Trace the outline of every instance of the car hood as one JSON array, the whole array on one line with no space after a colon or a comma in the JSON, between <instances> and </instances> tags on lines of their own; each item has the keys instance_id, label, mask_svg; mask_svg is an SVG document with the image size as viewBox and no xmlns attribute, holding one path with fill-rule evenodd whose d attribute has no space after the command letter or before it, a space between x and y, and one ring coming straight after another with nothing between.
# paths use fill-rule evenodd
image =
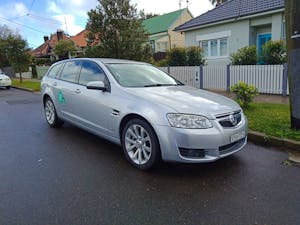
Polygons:
<instances>
[{"instance_id":1,"label":"car hood","mask_svg":"<svg viewBox=\"0 0 300 225\"><path fill-rule=\"evenodd\" d=\"M9 78L7 75L0 73L0 79Z\"/></svg>"},{"instance_id":2,"label":"car hood","mask_svg":"<svg viewBox=\"0 0 300 225\"><path fill-rule=\"evenodd\" d=\"M130 88L126 89L131 93L146 100L157 104L166 106L178 113L199 114L207 116L209 118L214 119L214 116L217 115L227 113L241 109L238 104L232 100L223 96L210 92L188 86L169 86L165 87L156 87L134 88Z\"/></svg>"}]
</instances>

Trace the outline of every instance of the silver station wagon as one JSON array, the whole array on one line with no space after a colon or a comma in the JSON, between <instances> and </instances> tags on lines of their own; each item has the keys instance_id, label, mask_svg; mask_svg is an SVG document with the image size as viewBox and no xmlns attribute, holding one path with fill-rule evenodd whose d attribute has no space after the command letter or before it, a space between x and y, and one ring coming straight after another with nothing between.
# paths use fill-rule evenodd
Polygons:
<instances>
[{"instance_id":1,"label":"silver station wagon","mask_svg":"<svg viewBox=\"0 0 300 225\"><path fill-rule=\"evenodd\" d=\"M240 106L230 99L210 92L194 88L183 84L166 73L149 64L140 62L116 59L104 59L98 58L92 59L82 58L61 61L53 64L42 80L42 95L46 120L51 127L60 127L64 121L68 122L122 146L126 158L131 164L140 169L146 170L155 166L162 160L166 161L190 163L199 163L210 162L230 155L243 149L247 142L247 121Z\"/></svg>"}]
</instances>

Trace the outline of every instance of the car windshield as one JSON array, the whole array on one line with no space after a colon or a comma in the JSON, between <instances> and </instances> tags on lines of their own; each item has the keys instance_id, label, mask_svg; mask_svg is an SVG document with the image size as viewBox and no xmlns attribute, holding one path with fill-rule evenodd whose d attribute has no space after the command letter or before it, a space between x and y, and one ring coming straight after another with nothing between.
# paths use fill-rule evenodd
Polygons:
<instances>
[{"instance_id":1,"label":"car windshield","mask_svg":"<svg viewBox=\"0 0 300 225\"><path fill-rule=\"evenodd\" d=\"M164 72L155 67L148 64L144 64L120 63L118 64L108 64L106 65L117 81L121 85L125 87L147 87L164 86L168 86L183 85L181 83Z\"/></svg>"}]
</instances>

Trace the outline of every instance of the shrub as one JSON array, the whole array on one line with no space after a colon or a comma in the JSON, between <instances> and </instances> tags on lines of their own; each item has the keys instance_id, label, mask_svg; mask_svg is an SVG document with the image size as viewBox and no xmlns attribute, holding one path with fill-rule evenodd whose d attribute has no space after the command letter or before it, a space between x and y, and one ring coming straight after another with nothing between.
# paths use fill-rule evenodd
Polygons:
<instances>
[{"instance_id":1,"label":"shrub","mask_svg":"<svg viewBox=\"0 0 300 225\"><path fill-rule=\"evenodd\" d=\"M272 64L282 64L286 62L287 60L286 47L283 41L272 41L272 40L263 45L262 50L261 61L265 64L271 65Z\"/></svg>"},{"instance_id":2,"label":"shrub","mask_svg":"<svg viewBox=\"0 0 300 225\"><path fill-rule=\"evenodd\" d=\"M196 46L191 46L193 47L183 48L174 48L169 51L167 55L167 61L169 61L169 65L172 66L197 66L202 65L205 63L205 59L203 57L201 48Z\"/></svg>"},{"instance_id":3,"label":"shrub","mask_svg":"<svg viewBox=\"0 0 300 225\"><path fill-rule=\"evenodd\" d=\"M205 60L202 53L202 49L199 47L197 46L187 47L187 65L190 66L196 66L203 65L205 64Z\"/></svg>"},{"instance_id":4,"label":"shrub","mask_svg":"<svg viewBox=\"0 0 300 225\"><path fill-rule=\"evenodd\" d=\"M153 53L153 57L155 61L159 61L165 59L166 59L167 55L167 53L165 52L155 52L157 53Z\"/></svg>"},{"instance_id":5,"label":"shrub","mask_svg":"<svg viewBox=\"0 0 300 225\"><path fill-rule=\"evenodd\" d=\"M187 65L187 57L186 48L173 48L168 52L168 56L170 63L169 65L172 66L183 66Z\"/></svg>"},{"instance_id":6,"label":"shrub","mask_svg":"<svg viewBox=\"0 0 300 225\"><path fill-rule=\"evenodd\" d=\"M169 65L169 60L167 59L162 59L164 60L157 61L153 64L157 66L160 67L165 67Z\"/></svg>"},{"instance_id":7,"label":"shrub","mask_svg":"<svg viewBox=\"0 0 300 225\"><path fill-rule=\"evenodd\" d=\"M254 46L244 47L240 49L235 53L231 54L231 59L232 65L256 65L257 63L257 55L256 46L252 45Z\"/></svg>"},{"instance_id":8,"label":"shrub","mask_svg":"<svg viewBox=\"0 0 300 225\"><path fill-rule=\"evenodd\" d=\"M258 95L258 89L253 85L249 85L241 81L238 81L240 82L236 84L232 86L231 85L230 91L234 93L236 95L236 99L239 104L243 107L247 108L249 104L253 101L254 97Z\"/></svg>"}]
</instances>

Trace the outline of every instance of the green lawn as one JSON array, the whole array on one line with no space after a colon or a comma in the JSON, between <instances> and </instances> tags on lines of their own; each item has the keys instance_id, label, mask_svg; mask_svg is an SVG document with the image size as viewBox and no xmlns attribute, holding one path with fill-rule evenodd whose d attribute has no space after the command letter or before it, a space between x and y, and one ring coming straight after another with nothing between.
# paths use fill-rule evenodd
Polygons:
<instances>
[{"instance_id":1,"label":"green lawn","mask_svg":"<svg viewBox=\"0 0 300 225\"><path fill-rule=\"evenodd\" d=\"M273 136L281 138L285 138L300 141L300 131L295 131L290 128L290 110L289 105L280 104L264 103L251 103L248 109L245 109L244 111L247 117L249 125L249 129L255 131L261 132L267 134L265 135Z\"/></svg>"},{"instance_id":2,"label":"green lawn","mask_svg":"<svg viewBox=\"0 0 300 225\"><path fill-rule=\"evenodd\" d=\"M24 82L20 83L19 79L13 79L12 82L12 86L15 87L20 87L30 89L34 91L40 91L40 81L36 80L31 80L23 79L23 81Z\"/></svg>"}]
</instances>

